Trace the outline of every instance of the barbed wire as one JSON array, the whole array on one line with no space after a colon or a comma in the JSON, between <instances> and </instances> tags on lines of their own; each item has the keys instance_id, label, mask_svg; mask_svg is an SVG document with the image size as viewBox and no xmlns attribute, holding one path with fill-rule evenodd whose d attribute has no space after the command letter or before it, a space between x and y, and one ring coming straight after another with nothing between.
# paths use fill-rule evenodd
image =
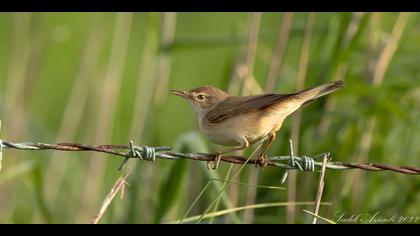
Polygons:
<instances>
[{"instance_id":1,"label":"barbed wire","mask_svg":"<svg viewBox=\"0 0 420 236\"><path fill-rule=\"evenodd\" d=\"M62 143L52 144L36 142L22 142L16 143L0 140L0 151L6 148L31 151L38 150L80 151L91 151L105 153L125 158L119 169L131 158L137 158L141 160L154 161L156 158L173 160L182 159L186 159L198 161L214 161L216 154L208 153L183 153L171 151L171 147L167 146L158 147L140 146L136 146L131 142L127 145L90 145L75 143ZM330 157L330 153L323 153L313 157L303 156L276 156L267 158L267 166L277 167L288 170L298 169L304 171L314 171L316 167L322 167L322 162L314 161L324 156ZM375 163L357 163L335 162L329 161L326 165L326 169L340 170L359 169L367 171L391 171L405 174L416 175L420 175L420 168L404 166L393 166ZM220 161L237 164L250 164L259 165L259 160L249 160L245 156L227 155L222 155Z\"/></svg>"}]
</instances>

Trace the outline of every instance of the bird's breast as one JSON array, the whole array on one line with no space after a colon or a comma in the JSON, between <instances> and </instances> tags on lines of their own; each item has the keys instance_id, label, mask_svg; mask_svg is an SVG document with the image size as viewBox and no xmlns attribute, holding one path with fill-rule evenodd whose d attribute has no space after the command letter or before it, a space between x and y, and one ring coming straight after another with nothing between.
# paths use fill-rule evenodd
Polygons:
<instances>
[{"instance_id":1,"label":"bird's breast","mask_svg":"<svg viewBox=\"0 0 420 236\"><path fill-rule=\"evenodd\" d=\"M205 135L214 143L227 146L237 146L241 145L241 141L244 137L251 144L266 136L279 122L282 122L281 117L275 117L269 114L261 113L264 111L255 111L228 118L216 123L208 123L203 116L199 121L200 128Z\"/></svg>"}]
</instances>

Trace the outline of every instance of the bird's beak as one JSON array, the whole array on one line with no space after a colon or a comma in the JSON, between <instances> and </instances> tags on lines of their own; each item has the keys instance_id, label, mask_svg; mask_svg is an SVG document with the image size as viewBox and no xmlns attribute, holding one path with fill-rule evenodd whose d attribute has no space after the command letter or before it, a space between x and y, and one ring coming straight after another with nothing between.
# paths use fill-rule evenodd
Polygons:
<instances>
[{"instance_id":1,"label":"bird's beak","mask_svg":"<svg viewBox=\"0 0 420 236\"><path fill-rule=\"evenodd\" d=\"M183 91L174 90L170 90L171 93L178 96L185 98L189 98L189 96L187 92Z\"/></svg>"}]
</instances>

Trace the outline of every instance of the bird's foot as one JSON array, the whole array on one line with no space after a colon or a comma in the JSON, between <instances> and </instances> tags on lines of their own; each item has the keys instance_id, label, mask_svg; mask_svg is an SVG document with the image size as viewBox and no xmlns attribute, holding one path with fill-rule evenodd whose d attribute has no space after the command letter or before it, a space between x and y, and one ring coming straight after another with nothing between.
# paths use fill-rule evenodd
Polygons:
<instances>
[{"instance_id":1,"label":"bird's foot","mask_svg":"<svg viewBox=\"0 0 420 236\"><path fill-rule=\"evenodd\" d=\"M265 167L268 165L268 162L267 158L264 158L264 155L260 155L258 158L258 161L256 161L256 167L260 166L260 167L264 168Z\"/></svg>"},{"instance_id":2,"label":"bird's foot","mask_svg":"<svg viewBox=\"0 0 420 236\"><path fill-rule=\"evenodd\" d=\"M222 156L220 152L213 153L214 157L215 156L213 161L208 161L207 163L207 167L208 169L212 169L214 170L218 169L219 164Z\"/></svg>"}]
</instances>

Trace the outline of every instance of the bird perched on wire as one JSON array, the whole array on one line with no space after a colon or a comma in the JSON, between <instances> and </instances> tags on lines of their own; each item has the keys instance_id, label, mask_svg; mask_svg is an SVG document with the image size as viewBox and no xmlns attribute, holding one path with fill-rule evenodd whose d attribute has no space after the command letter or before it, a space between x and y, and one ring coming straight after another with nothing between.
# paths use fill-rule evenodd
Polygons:
<instances>
[{"instance_id":1,"label":"bird perched on wire","mask_svg":"<svg viewBox=\"0 0 420 236\"><path fill-rule=\"evenodd\" d=\"M220 161L221 154L246 149L249 145L267 138L267 142L262 148L258 156L258 159L261 166L266 166L265 154L269 147L275 139L276 133L281 127L285 118L301 107L323 96L335 91L343 86L343 81L335 81L326 84L288 94L277 94L273 93L248 96L233 96L217 88L209 86L199 87L187 91L169 90L173 94L179 96L187 100L191 103L197 114L200 128L205 135L214 143L226 146L233 146L233 148L223 152L215 153L215 169Z\"/></svg>"}]
</instances>

